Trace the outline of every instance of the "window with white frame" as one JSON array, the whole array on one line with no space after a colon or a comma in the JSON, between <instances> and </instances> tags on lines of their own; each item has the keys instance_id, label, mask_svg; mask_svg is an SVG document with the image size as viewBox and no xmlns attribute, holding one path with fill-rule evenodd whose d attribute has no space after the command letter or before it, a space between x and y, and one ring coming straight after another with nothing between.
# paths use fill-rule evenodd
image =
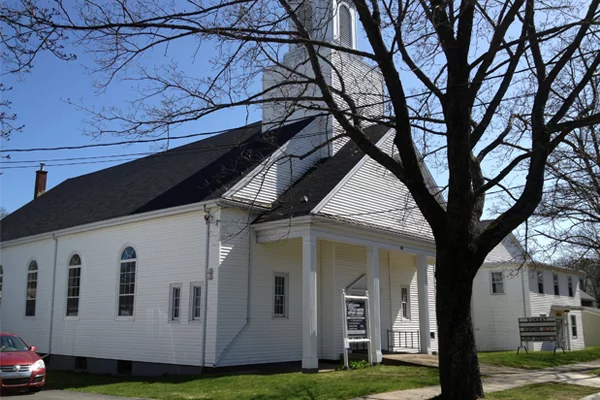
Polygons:
<instances>
[{"instance_id":1,"label":"window with white frame","mask_svg":"<svg viewBox=\"0 0 600 400\"><path fill-rule=\"evenodd\" d=\"M539 294L543 294L544 292L544 288L543 271L537 271L537 278L538 292Z\"/></svg>"},{"instance_id":2,"label":"window with white frame","mask_svg":"<svg viewBox=\"0 0 600 400\"><path fill-rule=\"evenodd\" d=\"M38 266L36 260L31 261L28 267L27 279L26 296L26 303L25 316L35 316L36 306L37 291L38 271Z\"/></svg>"},{"instance_id":3,"label":"window with white frame","mask_svg":"<svg viewBox=\"0 0 600 400\"><path fill-rule=\"evenodd\" d=\"M571 315L571 322L572 336L573 338L577 338L578 334L577 329L577 322L576 315Z\"/></svg>"},{"instance_id":4,"label":"window with white frame","mask_svg":"<svg viewBox=\"0 0 600 400\"><path fill-rule=\"evenodd\" d=\"M558 274L554 273L553 276L554 295L558 296L560 295L559 284L559 278Z\"/></svg>"},{"instance_id":5,"label":"window with white frame","mask_svg":"<svg viewBox=\"0 0 600 400\"><path fill-rule=\"evenodd\" d=\"M401 306L402 318L405 319L410 319L410 300L409 289L406 285L405 287L401 287Z\"/></svg>"},{"instance_id":6,"label":"window with white frame","mask_svg":"<svg viewBox=\"0 0 600 400\"><path fill-rule=\"evenodd\" d=\"M3 269L1 264L0 266L0 305L1 303L2 298L2 294L3 276Z\"/></svg>"},{"instance_id":7,"label":"window with white frame","mask_svg":"<svg viewBox=\"0 0 600 400\"><path fill-rule=\"evenodd\" d=\"M189 309L190 311L190 315L189 320L191 321L198 322L202 321L202 292L203 282L191 282L190 287L190 305Z\"/></svg>"},{"instance_id":8,"label":"window with white frame","mask_svg":"<svg viewBox=\"0 0 600 400\"><path fill-rule=\"evenodd\" d=\"M174 284L170 284L170 289L169 291L170 295L169 300L169 321L176 322L180 321L181 305L181 283L176 283Z\"/></svg>"},{"instance_id":9,"label":"window with white frame","mask_svg":"<svg viewBox=\"0 0 600 400\"><path fill-rule=\"evenodd\" d=\"M119 277L118 313L118 316L133 316L134 310L135 283L137 260L137 255L134 248L129 246L125 248L121 254L120 260Z\"/></svg>"},{"instance_id":10,"label":"window with white frame","mask_svg":"<svg viewBox=\"0 0 600 400\"><path fill-rule=\"evenodd\" d=\"M504 276L503 272L491 272L491 288L492 294L505 294L504 280Z\"/></svg>"},{"instance_id":11,"label":"window with white frame","mask_svg":"<svg viewBox=\"0 0 600 400\"><path fill-rule=\"evenodd\" d=\"M287 317L288 297L288 274L279 273L275 273L274 278L274 289L273 293L274 297L273 302L273 317Z\"/></svg>"},{"instance_id":12,"label":"window with white frame","mask_svg":"<svg viewBox=\"0 0 600 400\"><path fill-rule=\"evenodd\" d=\"M67 297L66 316L78 316L80 289L81 265L81 258L78 254L74 254L69 260L67 290Z\"/></svg>"},{"instance_id":13,"label":"window with white frame","mask_svg":"<svg viewBox=\"0 0 600 400\"><path fill-rule=\"evenodd\" d=\"M343 3L339 7L338 11L339 29L339 40L341 45L352 48L353 46L353 28L351 10L347 4Z\"/></svg>"},{"instance_id":14,"label":"window with white frame","mask_svg":"<svg viewBox=\"0 0 600 400\"><path fill-rule=\"evenodd\" d=\"M568 277L568 293L569 297L574 297L573 281L572 277Z\"/></svg>"}]
</instances>

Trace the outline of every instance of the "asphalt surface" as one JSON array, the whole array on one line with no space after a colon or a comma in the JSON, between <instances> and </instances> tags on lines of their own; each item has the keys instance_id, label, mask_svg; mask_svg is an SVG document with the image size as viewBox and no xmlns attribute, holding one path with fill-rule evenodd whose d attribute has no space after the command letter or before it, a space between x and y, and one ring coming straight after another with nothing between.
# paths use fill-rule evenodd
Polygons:
<instances>
[{"instance_id":1,"label":"asphalt surface","mask_svg":"<svg viewBox=\"0 0 600 400\"><path fill-rule=\"evenodd\" d=\"M90 400L144 400L139 398L130 398L87 393L58 390L43 390L37 393L15 392L2 392L0 397L15 400Z\"/></svg>"}]
</instances>

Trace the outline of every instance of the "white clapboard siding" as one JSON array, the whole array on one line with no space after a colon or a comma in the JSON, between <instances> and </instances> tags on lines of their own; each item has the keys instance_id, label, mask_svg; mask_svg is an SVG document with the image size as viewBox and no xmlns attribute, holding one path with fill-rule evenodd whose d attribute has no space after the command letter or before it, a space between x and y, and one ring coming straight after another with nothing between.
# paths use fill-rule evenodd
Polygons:
<instances>
[{"instance_id":1,"label":"white clapboard siding","mask_svg":"<svg viewBox=\"0 0 600 400\"><path fill-rule=\"evenodd\" d=\"M526 315L525 305L523 297L523 273L518 271L517 267L499 266L483 266L478 272L473 283L472 313L477 349L483 351L516 350L520 343L518 318ZM491 272L502 272L504 276L504 294L491 294Z\"/></svg>"},{"instance_id":2,"label":"white clapboard siding","mask_svg":"<svg viewBox=\"0 0 600 400\"><path fill-rule=\"evenodd\" d=\"M203 212L193 212L74 234L59 238L52 353L57 354L138 361L193 365L200 365L202 360L202 347L203 323L188 323L190 291L190 282L203 281L205 264L205 221ZM134 319L123 319L117 316L118 273L120 252L127 245L133 246L137 253ZM82 258L79 314L77 318L65 317L66 303L67 265L69 256L76 251ZM179 322L168 322L169 296L169 286L173 283L181 283L181 316ZM215 296L209 296L207 331L214 331L214 319L210 314L216 309ZM218 255L218 236L213 225L210 252ZM214 353L214 343L207 337L207 353Z\"/></svg>"},{"instance_id":3,"label":"white clapboard siding","mask_svg":"<svg viewBox=\"0 0 600 400\"><path fill-rule=\"evenodd\" d=\"M580 288L579 276L565 272L538 267L528 267L529 292L531 312L531 316L539 316L543 314L550 316L554 315L551 313L552 305L561 306L573 306L577 307L581 305ZM568 318L569 330L569 340L571 344L571 349L575 350L584 348L584 340L582 331L576 338L572 336L570 316ZM543 272L544 290L543 294L538 293L537 271ZM553 274L557 274L559 278L559 296L554 296ZM568 288L567 277L571 276L573 280L574 297L568 297ZM578 331L582 327L581 314L577 311L574 312L578 319ZM541 343L535 343L532 347L536 350L549 347Z\"/></svg>"},{"instance_id":4,"label":"white clapboard siding","mask_svg":"<svg viewBox=\"0 0 600 400\"><path fill-rule=\"evenodd\" d=\"M251 316L250 323L220 360L218 366L237 365L292 361L300 360L302 355L302 300L302 243L300 239L290 239L267 244L253 244L252 251L251 298ZM273 288L274 276L275 272L288 274L288 287L289 293L288 316L284 318L273 317ZM246 297L242 295L235 298L242 304L246 305ZM228 257L232 257L236 250L235 246L228 252ZM220 285L226 285L226 281L221 281ZM242 256L238 259L242 262Z\"/></svg>"},{"instance_id":5,"label":"white clapboard siding","mask_svg":"<svg viewBox=\"0 0 600 400\"><path fill-rule=\"evenodd\" d=\"M418 335L416 334L420 329L420 325L418 297L417 274L414 255L392 251L389 253L390 259L389 273L390 297L390 317L391 325L386 326L386 330L414 333L414 342L416 347L417 340ZM430 327L430 331L435 333L435 339L431 339L431 351L438 351L437 327L435 305L435 282L433 270L433 266L429 266L428 271L428 290ZM409 287L409 318L403 318L401 310L401 287ZM400 344L391 342L391 350L405 350L402 348L395 348L394 345Z\"/></svg>"},{"instance_id":6,"label":"white clapboard siding","mask_svg":"<svg viewBox=\"0 0 600 400\"><path fill-rule=\"evenodd\" d=\"M522 263L524 260L523 254L524 254L523 250L517 242L517 241L511 233L504 239L486 256L485 263L499 263L503 262L508 263Z\"/></svg>"},{"instance_id":7,"label":"white clapboard siding","mask_svg":"<svg viewBox=\"0 0 600 400\"><path fill-rule=\"evenodd\" d=\"M407 188L393 175L369 157L364 164L355 172L324 205L319 213L327 216L369 225L415 237L430 240L434 239L429 225L421 213ZM391 135L387 135L381 148L391 153L392 139Z\"/></svg>"},{"instance_id":8,"label":"white clapboard siding","mask_svg":"<svg viewBox=\"0 0 600 400\"><path fill-rule=\"evenodd\" d=\"M224 195L225 197L246 202L261 204L271 204L286 190L309 170L322 156L321 152L317 151L303 158L298 158L309 153L323 141L320 132L320 120L316 118L293 138L282 146L269 158L257 167L244 179Z\"/></svg>"},{"instance_id":9,"label":"white clapboard siding","mask_svg":"<svg viewBox=\"0 0 600 400\"><path fill-rule=\"evenodd\" d=\"M2 299L0 306L0 331L19 334L29 345L34 345L43 353L49 352L49 344L50 309L51 305L55 242L50 239L25 244L1 248L0 253L0 263L3 268ZM34 317L25 317L25 304L28 266L31 260L35 260L38 264L36 311Z\"/></svg>"}]
</instances>

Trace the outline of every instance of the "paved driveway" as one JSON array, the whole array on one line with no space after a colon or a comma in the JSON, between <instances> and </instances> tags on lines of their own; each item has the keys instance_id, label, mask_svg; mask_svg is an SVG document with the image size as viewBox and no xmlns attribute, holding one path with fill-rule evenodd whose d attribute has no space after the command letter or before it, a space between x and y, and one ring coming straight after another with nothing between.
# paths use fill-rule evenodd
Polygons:
<instances>
[{"instance_id":1,"label":"paved driveway","mask_svg":"<svg viewBox=\"0 0 600 400\"><path fill-rule=\"evenodd\" d=\"M27 393L2 393L1 398L8 398L11 400L144 400L137 398L131 398L111 396L96 394L58 390L42 390L41 392L33 394Z\"/></svg>"}]
</instances>

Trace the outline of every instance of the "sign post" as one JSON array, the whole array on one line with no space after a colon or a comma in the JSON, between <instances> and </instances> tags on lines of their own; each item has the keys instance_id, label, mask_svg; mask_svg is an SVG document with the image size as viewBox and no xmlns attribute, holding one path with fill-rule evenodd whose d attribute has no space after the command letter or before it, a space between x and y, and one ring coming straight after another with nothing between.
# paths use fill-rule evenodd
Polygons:
<instances>
[{"instance_id":1,"label":"sign post","mask_svg":"<svg viewBox=\"0 0 600 400\"><path fill-rule=\"evenodd\" d=\"M344 365L345 369L349 369L348 350L352 343L368 343L368 360L372 366L371 341L371 333L369 317L369 301L368 292L363 296L346 295L345 290L342 290L342 303L344 350Z\"/></svg>"},{"instance_id":2,"label":"sign post","mask_svg":"<svg viewBox=\"0 0 600 400\"><path fill-rule=\"evenodd\" d=\"M519 329L521 345L520 345L517 350L518 355L520 350L522 348L527 352L527 348L522 344L529 342L554 342L554 354L556 353L556 349L561 348L565 354L564 346L559 342L556 321L556 317L522 317L518 319L519 323Z\"/></svg>"}]
</instances>

